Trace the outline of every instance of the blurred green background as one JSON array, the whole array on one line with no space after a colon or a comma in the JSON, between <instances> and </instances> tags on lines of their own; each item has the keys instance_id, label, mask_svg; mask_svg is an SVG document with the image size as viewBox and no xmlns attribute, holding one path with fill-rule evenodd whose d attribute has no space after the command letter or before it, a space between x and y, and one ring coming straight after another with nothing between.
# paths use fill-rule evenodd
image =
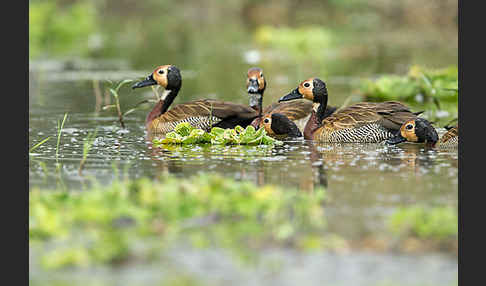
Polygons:
<instances>
[{"instance_id":1,"label":"blurred green background","mask_svg":"<svg viewBox=\"0 0 486 286\"><path fill-rule=\"evenodd\" d=\"M276 71L283 69L296 76L307 76L312 73L322 76L335 75L363 75L406 72L409 65L418 64L430 67L440 67L457 64L457 44L458 38L457 1L449 0L422 1L416 0L334 0L326 1L308 0L304 1L278 0L227 0L179 1L157 0L138 1L132 0L62 0L40 1L30 0L29 5L29 56L31 60L51 58L69 58L120 59L127 60L133 69L146 69L162 64L173 63L184 69L193 69L205 74L206 78L214 77L228 80L235 76L241 83L241 74L246 71L248 64L254 63Z\"/></svg>"}]
</instances>

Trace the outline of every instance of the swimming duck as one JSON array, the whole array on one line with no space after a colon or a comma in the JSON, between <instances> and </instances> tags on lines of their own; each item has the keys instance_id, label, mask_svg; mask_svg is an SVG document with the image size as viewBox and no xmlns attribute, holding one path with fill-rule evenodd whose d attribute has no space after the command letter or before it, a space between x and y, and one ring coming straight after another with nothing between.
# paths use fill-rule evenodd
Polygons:
<instances>
[{"instance_id":1,"label":"swimming duck","mask_svg":"<svg viewBox=\"0 0 486 286\"><path fill-rule=\"evenodd\" d=\"M158 67L144 80L137 83L132 86L133 89L154 85L161 85L165 89L159 101L146 118L146 128L150 133L165 134L173 130L180 122L188 122L195 127L208 131L213 127L229 128L233 128L237 125L244 127L248 126L258 115L256 111L248 106L240 104L209 99L196 100L176 105L169 110L169 107L174 100L181 89L182 81L180 71L175 65L164 65Z\"/></svg>"},{"instance_id":2,"label":"swimming duck","mask_svg":"<svg viewBox=\"0 0 486 286\"><path fill-rule=\"evenodd\" d=\"M404 123L394 137L387 140L387 143L392 144L397 144L405 141L419 143L425 143L427 147L446 148L458 148L458 125L452 127L448 126L445 127L448 131L439 139L437 132L430 122L423 118L418 118L416 119L410 120Z\"/></svg>"},{"instance_id":3,"label":"swimming duck","mask_svg":"<svg viewBox=\"0 0 486 286\"><path fill-rule=\"evenodd\" d=\"M272 113L265 115L262 121L262 125L268 135L277 139L294 138L303 137L301 132L295 123L286 116L282 114L278 113Z\"/></svg>"},{"instance_id":4,"label":"swimming duck","mask_svg":"<svg viewBox=\"0 0 486 286\"><path fill-rule=\"evenodd\" d=\"M378 103L370 102L362 102L341 109L326 117L325 111L328 99L326 84L318 78L310 78L300 83L298 87L288 94L280 98L280 101L286 101L303 98L307 99L313 103L313 111L304 129L304 138L310 140L315 140L320 142L337 143L377 143L395 136L396 131L399 130L403 123L410 119L414 119L422 112L412 113L409 108L400 102L390 101Z\"/></svg>"},{"instance_id":5,"label":"swimming duck","mask_svg":"<svg viewBox=\"0 0 486 286\"><path fill-rule=\"evenodd\" d=\"M250 99L249 102L250 107L254 109L260 115L250 124L257 129L263 126L262 118L273 113L280 113L298 125L304 125L311 113L312 109L312 103L305 100L298 100L290 102L273 103L263 108L263 97L267 84L266 80L263 74L263 69L256 67L251 67L247 73L247 82L246 80L247 91ZM337 108L329 106L326 110L326 114L332 114Z\"/></svg>"}]
</instances>

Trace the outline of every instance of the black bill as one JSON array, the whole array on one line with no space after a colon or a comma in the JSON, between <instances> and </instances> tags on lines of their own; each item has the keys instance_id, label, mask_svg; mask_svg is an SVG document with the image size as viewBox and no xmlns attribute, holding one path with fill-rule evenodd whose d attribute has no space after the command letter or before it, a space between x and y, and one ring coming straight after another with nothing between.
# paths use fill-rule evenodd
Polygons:
<instances>
[{"instance_id":1,"label":"black bill","mask_svg":"<svg viewBox=\"0 0 486 286\"><path fill-rule=\"evenodd\" d=\"M290 93L284 96L279 99L279 102L292 100L297 99L303 98L302 94L300 94L298 88L296 88Z\"/></svg>"},{"instance_id":2,"label":"black bill","mask_svg":"<svg viewBox=\"0 0 486 286\"><path fill-rule=\"evenodd\" d=\"M146 86L157 85L158 83L154 80L152 75L149 75L146 79L137 83L132 86L132 89L144 87Z\"/></svg>"},{"instance_id":3,"label":"black bill","mask_svg":"<svg viewBox=\"0 0 486 286\"><path fill-rule=\"evenodd\" d=\"M391 138L387 140L386 141L387 144L393 145L401 143L407 141L406 138L404 138L398 131L398 134Z\"/></svg>"}]
</instances>

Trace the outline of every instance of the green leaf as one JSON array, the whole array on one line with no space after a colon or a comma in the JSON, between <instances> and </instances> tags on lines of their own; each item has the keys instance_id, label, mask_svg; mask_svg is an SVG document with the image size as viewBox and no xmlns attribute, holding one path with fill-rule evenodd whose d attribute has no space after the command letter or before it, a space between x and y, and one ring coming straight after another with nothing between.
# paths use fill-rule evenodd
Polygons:
<instances>
[{"instance_id":1,"label":"green leaf","mask_svg":"<svg viewBox=\"0 0 486 286\"><path fill-rule=\"evenodd\" d=\"M186 144L190 144L201 143L204 133L205 133L204 130L200 129L193 129L189 135L184 138L183 138L181 143Z\"/></svg>"},{"instance_id":2,"label":"green leaf","mask_svg":"<svg viewBox=\"0 0 486 286\"><path fill-rule=\"evenodd\" d=\"M191 124L187 122L182 122L184 123L180 123L175 127L174 131L180 135L183 136L187 136L195 129Z\"/></svg>"},{"instance_id":3,"label":"green leaf","mask_svg":"<svg viewBox=\"0 0 486 286\"><path fill-rule=\"evenodd\" d=\"M113 88L109 88L109 90L115 98L118 98L118 95L117 90L116 92Z\"/></svg>"}]
</instances>

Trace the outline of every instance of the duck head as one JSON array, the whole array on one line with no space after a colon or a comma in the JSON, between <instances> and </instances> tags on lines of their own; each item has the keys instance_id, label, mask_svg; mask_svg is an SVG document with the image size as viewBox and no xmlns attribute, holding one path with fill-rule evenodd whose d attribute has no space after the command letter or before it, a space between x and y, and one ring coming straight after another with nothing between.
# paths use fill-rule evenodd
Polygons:
<instances>
[{"instance_id":1,"label":"duck head","mask_svg":"<svg viewBox=\"0 0 486 286\"><path fill-rule=\"evenodd\" d=\"M387 140L386 143L394 145L403 142L426 143L427 146L434 147L438 140L439 140L438 135L435 129L430 122L425 119L421 118L416 118L408 121L403 124L400 129L395 136Z\"/></svg>"},{"instance_id":2,"label":"duck head","mask_svg":"<svg viewBox=\"0 0 486 286\"><path fill-rule=\"evenodd\" d=\"M262 107L263 95L267 84L263 74L263 70L257 67L253 67L248 70L247 75L247 82L246 80L247 91L250 98L250 107L261 112Z\"/></svg>"},{"instance_id":3,"label":"duck head","mask_svg":"<svg viewBox=\"0 0 486 286\"><path fill-rule=\"evenodd\" d=\"M271 113L273 114L266 115L263 119L263 126L268 135L286 135L290 137L302 137L302 134L294 122L290 120L287 116L279 113Z\"/></svg>"},{"instance_id":4,"label":"duck head","mask_svg":"<svg viewBox=\"0 0 486 286\"><path fill-rule=\"evenodd\" d=\"M143 80L134 84L132 87L133 89L140 88L148 86L157 85L164 87L165 91L163 95L163 100L172 91L176 92L180 89L182 81L180 71L176 66L172 65L164 65L158 67L149 75Z\"/></svg>"},{"instance_id":5,"label":"duck head","mask_svg":"<svg viewBox=\"0 0 486 286\"><path fill-rule=\"evenodd\" d=\"M309 78L309 79L302 81L297 88L293 90L288 94L280 98L278 102L286 101L303 98L311 101L315 103L322 103L323 101L327 101L327 90L326 85L323 81L318 78Z\"/></svg>"},{"instance_id":6,"label":"duck head","mask_svg":"<svg viewBox=\"0 0 486 286\"><path fill-rule=\"evenodd\" d=\"M308 79L301 82L297 88L293 90L288 94L280 98L279 102L292 100L304 98L313 102L313 111L316 112L318 117L324 117L327 104L328 96L326 84L318 78L313 77Z\"/></svg>"},{"instance_id":7,"label":"duck head","mask_svg":"<svg viewBox=\"0 0 486 286\"><path fill-rule=\"evenodd\" d=\"M165 113L176 97L181 87L182 81L180 71L176 66L172 65L164 65L158 67L148 76L143 80L134 84L132 87L132 89L140 88L148 86L157 85L164 87L164 91L158 103L154 108L149 114L146 120L146 124L148 124L155 118L161 114Z\"/></svg>"}]
</instances>

